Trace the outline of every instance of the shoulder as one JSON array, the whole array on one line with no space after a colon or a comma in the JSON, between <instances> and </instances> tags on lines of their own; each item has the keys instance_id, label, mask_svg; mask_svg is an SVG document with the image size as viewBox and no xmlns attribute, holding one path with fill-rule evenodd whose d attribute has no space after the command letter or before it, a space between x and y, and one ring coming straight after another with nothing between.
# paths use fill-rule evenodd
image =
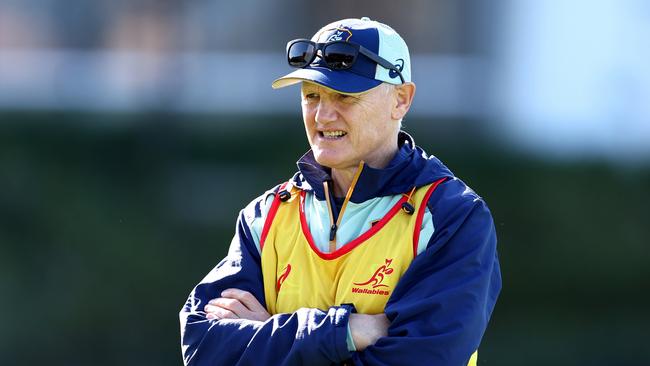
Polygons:
<instances>
[{"instance_id":1,"label":"shoulder","mask_svg":"<svg viewBox=\"0 0 650 366\"><path fill-rule=\"evenodd\" d=\"M452 177L440 184L431 195L427 203L427 207L432 215L432 220L436 230L429 244L445 242L455 237L457 238L466 236L470 238L476 235L494 235L494 227L492 215L485 201L471 188L458 178Z\"/></svg>"},{"instance_id":2,"label":"shoulder","mask_svg":"<svg viewBox=\"0 0 650 366\"><path fill-rule=\"evenodd\" d=\"M441 182L432 193L427 202L427 206L432 212L439 211L443 211L465 207L469 208L478 205L486 205L482 197L481 197L471 188L460 179L456 177L450 177Z\"/></svg>"},{"instance_id":3,"label":"shoulder","mask_svg":"<svg viewBox=\"0 0 650 366\"><path fill-rule=\"evenodd\" d=\"M285 186L289 189L296 189L310 191L311 187L300 172L297 172L288 180L278 184L269 189L251 201L242 211L243 219L249 224L258 221L264 221L272 205L274 197L281 187Z\"/></svg>"},{"instance_id":4,"label":"shoulder","mask_svg":"<svg viewBox=\"0 0 650 366\"><path fill-rule=\"evenodd\" d=\"M250 202L242 211L240 215L240 221L246 228L248 230L258 252L261 252L260 239L269 213L273 204L276 194L286 182L274 186L263 193Z\"/></svg>"},{"instance_id":5,"label":"shoulder","mask_svg":"<svg viewBox=\"0 0 650 366\"><path fill-rule=\"evenodd\" d=\"M279 184L267 190L263 193L254 199L242 210L242 214L244 219L249 225L255 221L265 217L269 210L275 195L280 188L281 184Z\"/></svg>"}]
</instances>

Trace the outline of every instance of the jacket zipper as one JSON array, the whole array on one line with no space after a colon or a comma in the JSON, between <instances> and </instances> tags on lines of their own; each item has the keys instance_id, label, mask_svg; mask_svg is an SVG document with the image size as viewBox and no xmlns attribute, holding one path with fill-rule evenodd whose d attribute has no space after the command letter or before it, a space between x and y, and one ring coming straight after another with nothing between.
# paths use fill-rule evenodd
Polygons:
<instances>
[{"instance_id":1,"label":"jacket zipper","mask_svg":"<svg viewBox=\"0 0 650 366\"><path fill-rule=\"evenodd\" d=\"M327 181L323 182L325 193L326 202L328 207L330 223L329 248L330 253L336 251L336 233L340 224L346 207L350 199L360 175L364 166L364 161L361 161L357 170L354 176L350 186L347 192L336 221L334 221L334 217L330 195L329 185Z\"/></svg>"}]
</instances>

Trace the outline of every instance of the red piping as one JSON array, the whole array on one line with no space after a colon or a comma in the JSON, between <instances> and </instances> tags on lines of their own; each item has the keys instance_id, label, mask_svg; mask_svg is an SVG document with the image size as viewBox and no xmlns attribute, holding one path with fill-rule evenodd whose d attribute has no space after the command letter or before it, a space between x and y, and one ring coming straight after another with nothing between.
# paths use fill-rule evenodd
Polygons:
<instances>
[{"instance_id":1,"label":"red piping","mask_svg":"<svg viewBox=\"0 0 650 366\"><path fill-rule=\"evenodd\" d=\"M278 190L275 194L273 202L271 207L267 215L263 228L260 239L260 252L262 251L264 244L272 223L279 207L281 201L279 197L279 192L285 189L289 182L285 182L280 186Z\"/></svg>"},{"instance_id":2,"label":"red piping","mask_svg":"<svg viewBox=\"0 0 650 366\"><path fill-rule=\"evenodd\" d=\"M386 215L367 231L342 247L330 253L323 253L318 249L313 240L306 218L304 209L305 199L305 191L301 191L300 198L300 218L303 234L314 252L321 258L327 260L336 259L348 253L371 237L390 221L401 209L401 205L407 198L404 196L396 203Z\"/></svg>"},{"instance_id":3,"label":"red piping","mask_svg":"<svg viewBox=\"0 0 650 366\"><path fill-rule=\"evenodd\" d=\"M418 210L413 237L413 253L414 259L417 254L417 250L419 242L419 238L423 219L428 200L439 184L446 180L446 177L440 179L432 184L427 191L422 201Z\"/></svg>"}]
</instances>

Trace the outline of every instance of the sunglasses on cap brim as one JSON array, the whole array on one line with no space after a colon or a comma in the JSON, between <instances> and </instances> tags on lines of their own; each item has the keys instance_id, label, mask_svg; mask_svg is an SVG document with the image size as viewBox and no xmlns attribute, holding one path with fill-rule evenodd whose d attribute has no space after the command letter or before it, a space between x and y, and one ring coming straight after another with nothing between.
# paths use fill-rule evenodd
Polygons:
<instances>
[{"instance_id":1,"label":"sunglasses on cap brim","mask_svg":"<svg viewBox=\"0 0 650 366\"><path fill-rule=\"evenodd\" d=\"M322 58L328 68L335 70L346 70L352 68L360 53L386 69L395 71L399 75L402 85L405 81L400 70L393 64L373 52L358 44L344 41L336 41L324 43L318 43L305 39L296 39L287 43L287 59L290 66L297 68L304 68L310 65L315 59L317 55Z\"/></svg>"}]
</instances>

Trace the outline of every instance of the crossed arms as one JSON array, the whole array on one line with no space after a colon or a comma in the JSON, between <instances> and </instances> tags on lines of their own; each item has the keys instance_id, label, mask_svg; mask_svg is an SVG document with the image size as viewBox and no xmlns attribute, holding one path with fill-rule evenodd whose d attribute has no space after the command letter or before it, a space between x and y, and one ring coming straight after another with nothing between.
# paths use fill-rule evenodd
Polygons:
<instances>
[{"instance_id":1,"label":"crossed arms","mask_svg":"<svg viewBox=\"0 0 650 366\"><path fill-rule=\"evenodd\" d=\"M204 308L206 314L206 318L210 320L227 319L244 319L264 322L272 317L253 295L249 292L232 288L234 289L227 289L221 293L221 297L210 300ZM361 351L365 350L367 346L372 345L382 336L386 336L389 324L390 324L384 313L375 315L354 313L349 315L349 325L352 337L356 350Z\"/></svg>"}]
</instances>

